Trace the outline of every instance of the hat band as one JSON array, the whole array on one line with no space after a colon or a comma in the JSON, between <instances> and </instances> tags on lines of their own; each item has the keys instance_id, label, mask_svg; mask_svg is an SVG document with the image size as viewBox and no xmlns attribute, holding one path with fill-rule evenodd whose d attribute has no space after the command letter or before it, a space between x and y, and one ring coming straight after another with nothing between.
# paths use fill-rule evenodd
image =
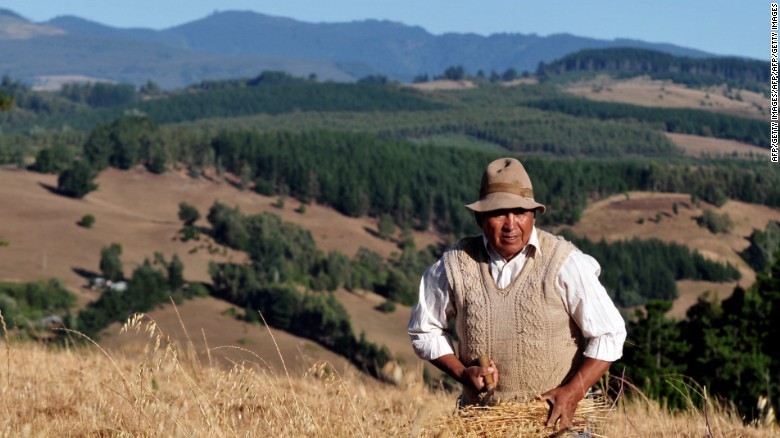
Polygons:
<instances>
[{"instance_id":1,"label":"hat band","mask_svg":"<svg viewBox=\"0 0 780 438\"><path fill-rule=\"evenodd\" d=\"M529 188L520 187L514 184L506 183L492 183L488 184L480 190L480 198L483 198L489 194L499 192L504 192L517 195L522 197L529 198L533 199L533 190Z\"/></svg>"}]
</instances>

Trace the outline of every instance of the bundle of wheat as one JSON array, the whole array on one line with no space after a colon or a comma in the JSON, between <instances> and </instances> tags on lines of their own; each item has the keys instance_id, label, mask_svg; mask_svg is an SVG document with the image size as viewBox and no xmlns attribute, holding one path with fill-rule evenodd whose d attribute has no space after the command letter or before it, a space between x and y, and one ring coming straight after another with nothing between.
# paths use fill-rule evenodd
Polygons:
<instances>
[{"instance_id":1,"label":"bundle of wheat","mask_svg":"<svg viewBox=\"0 0 780 438\"><path fill-rule=\"evenodd\" d=\"M430 424L424 428L423 436L447 437L452 436L476 437L493 436L511 436L534 437L565 436L569 435L558 435L559 431L545 426L549 409L545 401L533 401L527 403L505 402L490 406L473 405L456 410L453 415ZM570 433L574 436L598 436L609 407L603 399L594 399L588 398L580 402L574 416L572 428L564 433Z\"/></svg>"}]
</instances>

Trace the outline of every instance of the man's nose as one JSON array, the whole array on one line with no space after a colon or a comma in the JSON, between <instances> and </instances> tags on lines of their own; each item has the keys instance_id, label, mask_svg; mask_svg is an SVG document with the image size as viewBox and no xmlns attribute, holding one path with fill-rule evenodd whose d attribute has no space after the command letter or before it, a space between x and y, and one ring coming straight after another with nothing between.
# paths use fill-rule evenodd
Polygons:
<instances>
[{"instance_id":1,"label":"man's nose","mask_svg":"<svg viewBox=\"0 0 780 438\"><path fill-rule=\"evenodd\" d=\"M505 229L512 230L517 227L518 220L518 216L515 214L510 212L505 216L504 227Z\"/></svg>"}]
</instances>

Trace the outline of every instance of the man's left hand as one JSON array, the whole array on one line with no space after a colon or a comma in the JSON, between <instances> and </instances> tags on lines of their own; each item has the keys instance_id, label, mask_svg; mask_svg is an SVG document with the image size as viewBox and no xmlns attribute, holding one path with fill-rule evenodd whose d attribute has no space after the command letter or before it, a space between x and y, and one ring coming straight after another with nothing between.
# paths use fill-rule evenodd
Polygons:
<instances>
[{"instance_id":1,"label":"man's left hand","mask_svg":"<svg viewBox=\"0 0 780 438\"><path fill-rule=\"evenodd\" d=\"M579 401L583 399L590 387L594 385L609 368L612 363L586 357L582 364L575 374L568 382L541 395L540 399L548 402L551 406L549 417L546 426L553 427L558 421L560 429L570 428L572 425L573 416Z\"/></svg>"},{"instance_id":2,"label":"man's left hand","mask_svg":"<svg viewBox=\"0 0 780 438\"><path fill-rule=\"evenodd\" d=\"M546 427L554 427L560 419L559 425L560 429L566 429L571 427L574 413L579 402L585 395L579 390L575 390L565 385L553 389L543 394L540 399L549 403L551 408Z\"/></svg>"}]
</instances>

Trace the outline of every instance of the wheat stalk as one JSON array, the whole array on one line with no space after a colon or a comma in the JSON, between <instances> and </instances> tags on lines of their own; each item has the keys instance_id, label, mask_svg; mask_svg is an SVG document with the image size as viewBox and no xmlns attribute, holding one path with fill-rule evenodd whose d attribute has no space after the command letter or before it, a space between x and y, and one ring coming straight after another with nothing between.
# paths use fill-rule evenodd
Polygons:
<instances>
[{"instance_id":1,"label":"wheat stalk","mask_svg":"<svg viewBox=\"0 0 780 438\"><path fill-rule=\"evenodd\" d=\"M450 435L467 437L502 436L546 437L556 432L554 428L546 427L546 423L549 411L547 403L540 401L532 401L527 403L505 402L487 406L471 405L458 409L450 416L424 427L423 432L424 436L446 436ZM590 436L597 436L596 431L604 420L609 409L607 403L603 399L593 398L587 398L580 402L574 415L571 431L590 434Z\"/></svg>"}]
</instances>

